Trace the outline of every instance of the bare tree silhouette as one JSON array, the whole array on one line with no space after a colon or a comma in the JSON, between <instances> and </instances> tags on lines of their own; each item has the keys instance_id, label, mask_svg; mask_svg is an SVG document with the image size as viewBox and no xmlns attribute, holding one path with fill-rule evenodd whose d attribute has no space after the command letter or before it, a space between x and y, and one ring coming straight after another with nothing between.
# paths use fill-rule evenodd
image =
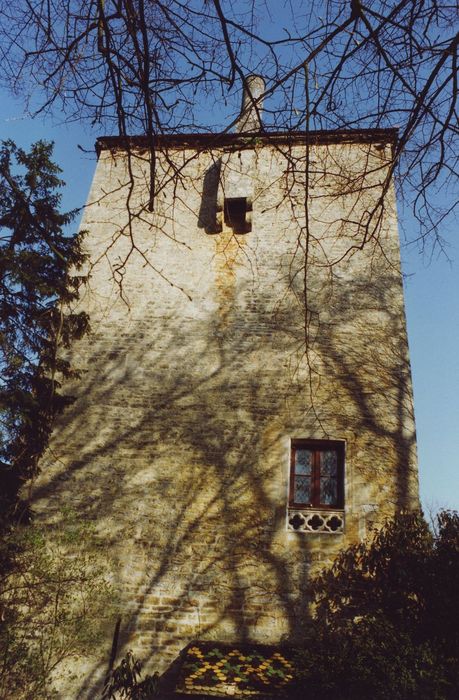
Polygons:
<instances>
[{"instance_id":1,"label":"bare tree silhouette","mask_svg":"<svg viewBox=\"0 0 459 700\"><path fill-rule=\"evenodd\" d=\"M83 119L117 135L144 134L149 151L150 209L156 196L156 151L160 135L181 132L222 131L238 123L238 85L248 91L247 107L266 103L265 130L290 132L329 129L399 128L400 136L394 151L394 162L404 194L419 222L419 240L442 244L442 227L457 204L457 147L453 146L457 135L457 7L446 2L405 0L393 3L382 0L332 0L305 4L296 0L282 6L256 0L247 3L159 1L131 0L100 0L93 2L23 0L1 5L0 23L3 39L1 52L2 80L20 95L30 95L32 112L58 111L70 120ZM254 70L267 80L263 95L254 97L248 77Z\"/></svg>"}]
</instances>

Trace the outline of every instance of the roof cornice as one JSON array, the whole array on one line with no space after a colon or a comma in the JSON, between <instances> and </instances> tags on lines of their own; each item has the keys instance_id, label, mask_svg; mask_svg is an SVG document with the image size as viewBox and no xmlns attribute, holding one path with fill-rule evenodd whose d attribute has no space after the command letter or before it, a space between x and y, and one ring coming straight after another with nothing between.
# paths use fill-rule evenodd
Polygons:
<instances>
[{"instance_id":1,"label":"roof cornice","mask_svg":"<svg viewBox=\"0 0 459 700\"><path fill-rule=\"evenodd\" d=\"M233 133L188 133L160 135L156 135L152 138L145 136L106 136L98 138L96 142L96 150L98 155L104 150L116 151L123 150L148 150L153 147L160 149L180 149L193 148L197 150L207 150L211 148L252 148L256 146L275 145L296 145L307 144L316 145L342 143L365 143L396 144L398 133L398 128L381 129L330 130L279 132Z\"/></svg>"}]
</instances>

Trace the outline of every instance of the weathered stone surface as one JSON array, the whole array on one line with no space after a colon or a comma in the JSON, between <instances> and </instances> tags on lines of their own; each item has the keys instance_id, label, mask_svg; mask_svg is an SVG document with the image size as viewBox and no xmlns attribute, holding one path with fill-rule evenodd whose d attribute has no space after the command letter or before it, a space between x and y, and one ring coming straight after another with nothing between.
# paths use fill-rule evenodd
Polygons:
<instances>
[{"instance_id":1,"label":"weathered stone surface","mask_svg":"<svg viewBox=\"0 0 459 700\"><path fill-rule=\"evenodd\" d=\"M91 278L80 305L90 313L92 333L75 347L72 361L84 371L81 379L67 390L77 398L58 423L35 490L35 508L48 518L64 504L94 521L106 541L106 553L113 562L113 582L123 597L123 643L160 672L193 637L271 643L300 634L307 621L306 583L312 571L330 562L341 547L357 540L399 509L413 507L418 501L413 410L405 325L394 192L391 182L383 191L390 145L367 143L315 144L310 151L310 188L305 215L305 146L298 140L291 145L273 146L267 139L252 146L209 151L179 148L158 154L158 191L155 213L148 212L148 156L139 149L129 158L134 180L131 192L126 151L101 152L83 224L91 265ZM287 531L287 513L290 443L295 438L345 440L345 533L324 534ZM252 232L237 236L223 219L221 233L215 223L226 186L231 195L252 199ZM308 331L305 335L305 283L307 289ZM364 230L355 223L370 221L364 246ZM205 175L218 163L218 179ZM178 177L168 165L168 159L181 169Z\"/></svg>"}]
</instances>

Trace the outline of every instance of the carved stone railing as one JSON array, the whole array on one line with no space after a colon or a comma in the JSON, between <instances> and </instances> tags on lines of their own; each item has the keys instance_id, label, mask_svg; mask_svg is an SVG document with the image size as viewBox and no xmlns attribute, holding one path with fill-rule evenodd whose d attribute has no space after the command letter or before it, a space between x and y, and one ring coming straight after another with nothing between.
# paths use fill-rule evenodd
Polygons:
<instances>
[{"instance_id":1,"label":"carved stone railing","mask_svg":"<svg viewBox=\"0 0 459 700\"><path fill-rule=\"evenodd\" d=\"M297 532L304 532L326 534L340 534L344 532L344 510L328 510L306 509L289 508L287 520L287 530Z\"/></svg>"}]
</instances>

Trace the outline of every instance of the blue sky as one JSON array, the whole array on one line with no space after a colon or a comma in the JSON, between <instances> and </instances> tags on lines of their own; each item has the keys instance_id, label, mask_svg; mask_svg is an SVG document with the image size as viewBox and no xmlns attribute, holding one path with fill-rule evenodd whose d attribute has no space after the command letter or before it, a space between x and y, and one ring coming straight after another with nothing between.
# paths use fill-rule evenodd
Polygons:
<instances>
[{"instance_id":1,"label":"blue sky","mask_svg":"<svg viewBox=\"0 0 459 700\"><path fill-rule=\"evenodd\" d=\"M443 507L459 509L459 251L459 246L451 243L448 249L449 261L442 254L422 255L415 246L404 246L402 232L402 257L405 276L405 298L414 388L422 503L426 511L436 510ZM27 149L31 143L41 138L55 141L55 161L61 166L67 186L63 194L63 208L67 210L84 205L95 166L95 155L92 149L97 135L77 124L60 124L55 120L29 119L21 105L4 92L0 90L0 140L11 138ZM403 220L403 229L411 239L415 233L415 225L408 215ZM444 236L452 242L455 232L454 225L450 225ZM85 154L78 145L90 152Z\"/></svg>"}]
</instances>

